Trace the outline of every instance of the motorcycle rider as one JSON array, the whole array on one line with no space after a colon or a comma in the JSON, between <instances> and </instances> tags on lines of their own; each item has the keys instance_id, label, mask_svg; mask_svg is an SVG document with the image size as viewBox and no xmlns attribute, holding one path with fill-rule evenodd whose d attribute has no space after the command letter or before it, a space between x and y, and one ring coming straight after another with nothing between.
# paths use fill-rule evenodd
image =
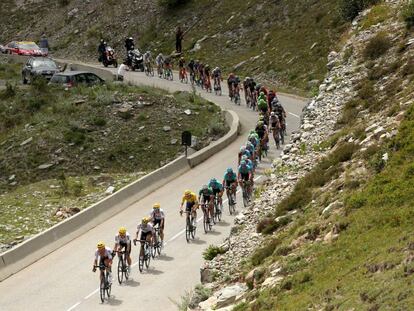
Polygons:
<instances>
[{"instance_id":1,"label":"motorcycle rider","mask_svg":"<svg viewBox=\"0 0 414 311\"><path fill-rule=\"evenodd\" d=\"M98 47L98 60L99 62L103 62L106 56L106 43L102 38Z\"/></svg>"},{"instance_id":2,"label":"motorcycle rider","mask_svg":"<svg viewBox=\"0 0 414 311\"><path fill-rule=\"evenodd\" d=\"M130 37L125 39L125 47L128 55L128 52L135 49L135 45L134 41L132 37Z\"/></svg>"}]
</instances>

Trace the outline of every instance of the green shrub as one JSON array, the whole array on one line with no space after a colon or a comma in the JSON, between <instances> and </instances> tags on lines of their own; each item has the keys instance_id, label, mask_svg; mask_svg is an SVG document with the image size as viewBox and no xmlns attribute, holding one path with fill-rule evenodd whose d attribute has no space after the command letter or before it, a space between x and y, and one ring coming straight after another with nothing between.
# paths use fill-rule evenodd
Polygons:
<instances>
[{"instance_id":1,"label":"green shrub","mask_svg":"<svg viewBox=\"0 0 414 311\"><path fill-rule=\"evenodd\" d=\"M253 266L257 266L261 264L267 257L271 256L279 243L279 241L275 239L274 239L267 243L266 245L255 250L251 258L251 262Z\"/></svg>"},{"instance_id":2,"label":"green shrub","mask_svg":"<svg viewBox=\"0 0 414 311\"><path fill-rule=\"evenodd\" d=\"M359 13L369 6L377 3L381 1L379 0L340 0L339 2L339 6L340 12L342 16L345 20L350 21L354 19Z\"/></svg>"},{"instance_id":3,"label":"green shrub","mask_svg":"<svg viewBox=\"0 0 414 311\"><path fill-rule=\"evenodd\" d=\"M271 234L275 231L285 226L291 222L291 218L289 217L283 217L278 220L280 221L276 221L276 219L272 217L266 217L258 222L256 229L257 232L260 233L267 234Z\"/></svg>"},{"instance_id":4,"label":"green shrub","mask_svg":"<svg viewBox=\"0 0 414 311\"><path fill-rule=\"evenodd\" d=\"M214 259L217 255L226 253L224 252L226 251L222 248L217 246L211 245L203 252L203 258L206 260L210 260Z\"/></svg>"},{"instance_id":5,"label":"green shrub","mask_svg":"<svg viewBox=\"0 0 414 311\"><path fill-rule=\"evenodd\" d=\"M386 53L391 46L391 44L390 39L386 33L382 32L380 32L370 40L364 50L363 54L365 58L365 59L369 59L373 60L378 58Z\"/></svg>"},{"instance_id":6,"label":"green shrub","mask_svg":"<svg viewBox=\"0 0 414 311\"><path fill-rule=\"evenodd\" d=\"M162 7L169 9L173 9L185 4L191 1L189 0L158 0L158 4Z\"/></svg>"},{"instance_id":7,"label":"green shrub","mask_svg":"<svg viewBox=\"0 0 414 311\"><path fill-rule=\"evenodd\" d=\"M199 303L206 300L211 296L212 292L213 291L209 288L207 288L200 284L199 284L195 286L194 292L188 305L189 308L193 309L197 308Z\"/></svg>"},{"instance_id":8,"label":"green shrub","mask_svg":"<svg viewBox=\"0 0 414 311\"><path fill-rule=\"evenodd\" d=\"M406 5L402 11L402 16L405 22L408 29L411 29L414 25L414 1L410 0L410 2Z\"/></svg>"},{"instance_id":9,"label":"green shrub","mask_svg":"<svg viewBox=\"0 0 414 311\"><path fill-rule=\"evenodd\" d=\"M105 119L106 118L95 116L91 121L93 125L98 126L105 126L107 122Z\"/></svg>"}]
</instances>

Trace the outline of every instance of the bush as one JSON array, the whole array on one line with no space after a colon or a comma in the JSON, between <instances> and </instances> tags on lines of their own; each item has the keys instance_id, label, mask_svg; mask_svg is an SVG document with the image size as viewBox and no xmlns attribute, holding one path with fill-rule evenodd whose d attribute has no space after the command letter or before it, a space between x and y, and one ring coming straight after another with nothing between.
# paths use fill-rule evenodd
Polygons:
<instances>
[{"instance_id":1,"label":"bush","mask_svg":"<svg viewBox=\"0 0 414 311\"><path fill-rule=\"evenodd\" d=\"M193 309L197 308L199 303L206 300L211 296L212 292L213 291L209 288L207 288L200 284L199 284L197 285L196 286L194 292L188 305L189 308Z\"/></svg>"},{"instance_id":2,"label":"bush","mask_svg":"<svg viewBox=\"0 0 414 311\"><path fill-rule=\"evenodd\" d=\"M279 241L275 239L271 241L266 245L260 248L256 249L251 258L251 263L255 266L259 266L267 257L271 256L279 243Z\"/></svg>"},{"instance_id":3,"label":"bush","mask_svg":"<svg viewBox=\"0 0 414 311\"><path fill-rule=\"evenodd\" d=\"M355 17L357 17L359 13L368 7L381 1L379 0L340 0L339 5L339 7L341 15L344 19L348 21L352 21Z\"/></svg>"},{"instance_id":4,"label":"bush","mask_svg":"<svg viewBox=\"0 0 414 311\"><path fill-rule=\"evenodd\" d=\"M291 218L286 216L287 217L281 217L278 222L275 218L267 217L259 221L255 230L259 233L267 234L271 234L275 231L285 226L291 222Z\"/></svg>"},{"instance_id":5,"label":"bush","mask_svg":"<svg viewBox=\"0 0 414 311\"><path fill-rule=\"evenodd\" d=\"M187 3L191 1L189 0L159 0L158 3L160 6L168 9L172 9L178 7Z\"/></svg>"},{"instance_id":6,"label":"bush","mask_svg":"<svg viewBox=\"0 0 414 311\"><path fill-rule=\"evenodd\" d=\"M378 58L386 53L391 46L391 43L389 38L386 33L382 32L380 32L370 40L365 48L363 53L365 58L373 60Z\"/></svg>"},{"instance_id":7,"label":"bush","mask_svg":"<svg viewBox=\"0 0 414 311\"><path fill-rule=\"evenodd\" d=\"M224 254L226 251L222 248L217 246L211 245L203 252L203 258L206 260L210 260L214 259L217 255L222 254Z\"/></svg>"},{"instance_id":8,"label":"bush","mask_svg":"<svg viewBox=\"0 0 414 311\"><path fill-rule=\"evenodd\" d=\"M414 1L411 0L404 8L402 12L402 16L405 22L408 29L409 29L413 28L414 24Z\"/></svg>"}]
</instances>

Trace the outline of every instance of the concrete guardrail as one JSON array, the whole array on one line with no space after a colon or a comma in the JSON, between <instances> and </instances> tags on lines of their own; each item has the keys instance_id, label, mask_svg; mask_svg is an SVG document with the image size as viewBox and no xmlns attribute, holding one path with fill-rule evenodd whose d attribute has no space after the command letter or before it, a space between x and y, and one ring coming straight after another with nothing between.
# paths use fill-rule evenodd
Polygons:
<instances>
[{"instance_id":1,"label":"concrete guardrail","mask_svg":"<svg viewBox=\"0 0 414 311\"><path fill-rule=\"evenodd\" d=\"M77 214L59 223L43 232L38 234L0 255L0 282L52 252L72 240L90 230L148 194L204 161L231 143L237 136L240 129L239 119L236 113L232 111L225 111L226 123L230 126L230 131L223 137L208 146L186 158L182 156L162 167L130 184L104 199L96 203ZM71 63L70 66L76 70L86 70L91 71L103 77L108 77L113 78L113 74L108 71L90 66ZM8 57L13 59L17 57L17 61L24 62L18 56L8 55Z\"/></svg>"}]
</instances>

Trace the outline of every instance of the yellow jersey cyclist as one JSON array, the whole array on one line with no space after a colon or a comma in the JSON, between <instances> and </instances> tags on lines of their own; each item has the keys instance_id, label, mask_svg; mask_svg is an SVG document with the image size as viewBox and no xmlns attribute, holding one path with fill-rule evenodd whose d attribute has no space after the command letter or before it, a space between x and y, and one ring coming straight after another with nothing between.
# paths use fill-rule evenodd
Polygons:
<instances>
[{"instance_id":1,"label":"yellow jersey cyclist","mask_svg":"<svg viewBox=\"0 0 414 311\"><path fill-rule=\"evenodd\" d=\"M212 189L207 185L203 185L199 192L199 204L205 204L207 207L207 209L202 211L204 212L208 212L210 216L209 215L210 219L213 219L214 215L214 194Z\"/></svg>"},{"instance_id":2,"label":"yellow jersey cyclist","mask_svg":"<svg viewBox=\"0 0 414 311\"><path fill-rule=\"evenodd\" d=\"M113 252L125 250L127 257L128 268L128 272L132 271L131 270L131 256L130 258L131 250L131 238L125 227L121 227L118 232L118 233L115 237L115 244L113 250L115 251ZM119 258L121 255L119 252L118 254Z\"/></svg>"},{"instance_id":3,"label":"yellow jersey cyclist","mask_svg":"<svg viewBox=\"0 0 414 311\"><path fill-rule=\"evenodd\" d=\"M161 245L163 245L164 237L165 216L164 212L160 207L160 203L155 203L152 210L150 214L150 218L154 228L158 225L159 231L160 233Z\"/></svg>"},{"instance_id":4,"label":"yellow jersey cyclist","mask_svg":"<svg viewBox=\"0 0 414 311\"><path fill-rule=\"evenodd\" d=\"M100 242L97 244L97 248L95 252L95 256L93 264L93 268L92 271L95 272L96 270L96 266L98 266L102 269L106 269L106 270L108 274L108 281L111 285L112 281L112 275L111 271L112 263L112 250L108 247L105 246L104 242Z\"/></svg>"},{"instance_id":5,"label":"yellow jersey cyclist","mask_svg":"<svg viewBox=\"0 0 414 311\"><path fill-rule=\"evenodd\" d=\"M141 222L137 227L136 238L135 236L134 243L138 240L139 233L140 235L140 239L139 239L141 242L140 255L141 259L144 255L144 242L142 241L147 241L151 246L152 244L152 238L154 234L154 229L151 223L150 222L150 218L148 217L144 217Z\"/></svg>"},{"instance_id":6,"label":"yellow jersey cyclist","mask_svg":"<svg viewBox=\"0 0 414 311\"><path fill-rule=\"evenodd\" d=\"M185 211L188 215L190 212L193 220L193 224L191 224L195 227L196 225L197 213L196 211L198 207L198 202L196 194L190 190L186 190L183 195L180 207L180 215L184 214L183 213L183 209L184 203L186 203L186 207Z\"/></svg>"},{"instance_id":7,"label":"yellow jersey cyclist","mask_svg":"<svg viewBox=\"0 0 414 311\"><path fill-rule=\"evenodd\" d=\"M218 198L218 203L221 207L222 205L222 196L224 191L223 188L222 184L218 182L216 178L212 178L209 183L208 186L212 189L214 196L217 196Z\"/></svg>"},{"instance_id":8,"label":"yellow jersey cyclist","mask_svg":"<svg viewBox=\"0 0 414 311\"><path fill-rule=\"evenodd\" d=\"M230 194L233 194L235 199L236 197L236 191L238 182L237 181L237 175L233 170L231 167L227 168L227 169L223 179L223 183L222 184L226 191L227 196L231 202L230 201L231 206L236 204L236 201L232 202L232 197L231 199ZM242 158L245 156L244 154Z\"/></svg>"}]
</instances>

